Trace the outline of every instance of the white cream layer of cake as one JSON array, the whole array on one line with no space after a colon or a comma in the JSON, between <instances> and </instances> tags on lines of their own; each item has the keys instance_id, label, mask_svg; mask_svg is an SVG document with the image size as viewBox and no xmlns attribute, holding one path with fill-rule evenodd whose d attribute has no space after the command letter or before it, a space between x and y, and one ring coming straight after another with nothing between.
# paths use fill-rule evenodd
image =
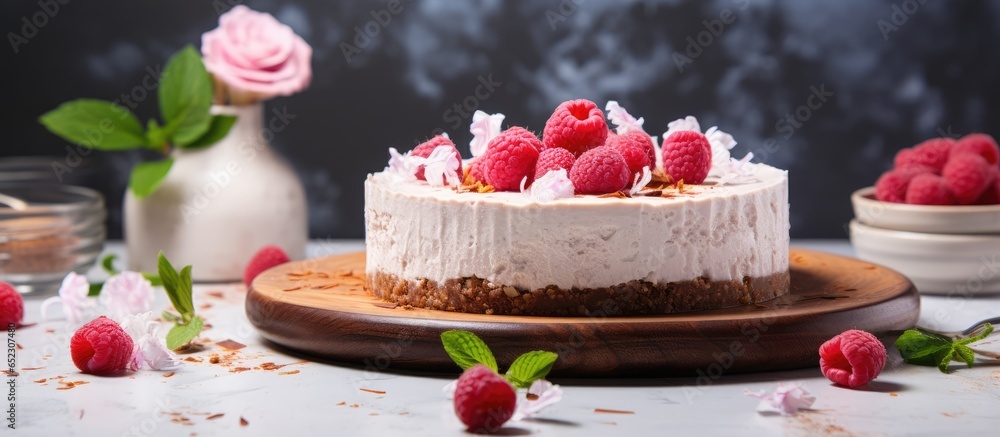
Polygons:
<instances>
[{"instance_id":1,"label":"white cream layer of cake","mask_svg":"<svg viewBox=\"0 0 1000 437\"><path fill-rule=\"evenodd\" d=\"M385 172L369 175L365 183L365 212L368 273L381 272L412 280L428 279L442 284L448 280L476 276L497 285L509 285L530 291L552 285L566 289L607 287L638 280L661 284L705 277L714 280L739 280L787 272L789 251L789 216L787 172L757 163L754 172L757 182L719 186L710 184L685 187L685 194L675 197L604 198L584 196L539 203L518 192L459 193L449 187L435 188L423 182L398 182Z\"/></svg>"}]
</instances>

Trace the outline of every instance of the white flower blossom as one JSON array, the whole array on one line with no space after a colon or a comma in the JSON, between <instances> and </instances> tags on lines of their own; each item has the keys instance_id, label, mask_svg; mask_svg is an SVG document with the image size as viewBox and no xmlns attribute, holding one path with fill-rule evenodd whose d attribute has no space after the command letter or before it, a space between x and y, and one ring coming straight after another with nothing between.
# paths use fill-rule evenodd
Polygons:
<instances>
[{"instance_id":1,"label":"white flower blossom","mask_svg":"<svg viewBox=\"0 0 1000 437\"><path fill-rule=\"evenodd\" d=\"M695 117L691 116L687 116L687 117L673 121L668 124L668 130L663 135L664 142L671 134L680 131L693 131L701 133L700 125Z\"/></svg>"},{"instance_id":2,"label":"white flower blossom","mask_svg":"<svg viewBox=\"0 0 1000 437\"><path fill-rule=\"evenodd\" d=\"M427 158L423 160L425 178L429 185L436 187L446 186L457 186L461 185L461 181L458 175L461 161L451 146L440 146L435 148Z\"/></svg>"},{"instance_id":3,"label":"white flower blossom","mask_svg":"<svg viewBox=\"0 0 1000 437\"><path fill-rule=\"evenodd\" d=\"M545 408L558 402L562 399L563 392L560 386L553 384L546 380L540 379L533 382L529 389L525 397L518 396L515 412L510 420L513 421L518 421L535 416Z\"/></svg>"},{"instance_id":4,"label":"white flower blossom","mask_svg":"<svg viewBox=\"0 0 1000 437\"><path fill-rule=\"evenodd\" d=\"M70 272L64 279L58 291L58 296L54 296L47 299L41 304L41 313L43 321L48 319L48 308L55 304L61 304L64 315L70 324L77 325L84 323L95 315L97 307L96 299L88 297L90 285L85 276Z\"/></svg>"},{"instance_id":5,"label":"white flower blossom","mask_svg":"<svg viewBox=\"0 0 1000 437\"><path fill-rule=\"evenodd\" d=\"M608 120L616 126L616 133L620 135L632 130L644 131L642 127L644 123L644 118L640 117L637 119L620 106L617 101L611 100L606 105L605 112L606 110Z\"/></svg>"},{"instance_id":6,"label":"white flower blossom","mask_svg":"<svg viewBox=\"0 0 1000 437\"><path fill-rule=\"evenodd\" d=\"M747 389L744 390L745 395L761 399L757 409L761 414L769 414L778 413L782 415L795 415L799 410L811 408L816 399L802 383L795 383L788 386L780 382L773 393L769 394L764 390L753 392Z\"/></svg>"},{"instance_id":7,"label":"white flower blossom","mask_svg":"<svg viewBox=\"0 0 1000 437\"><path fill-rule=\"evenodd\" d=\"M505 118L504 113L489 114L478 109L473 116L470 131L474 137L470 144L470 151L473 158L478 157L484 154L490 141L501 133L502 124Z\"/></svg>"},{"instance_id":8,"label":"white flower blossom","mask_svg":"<svg viewBox=\"0 0 1000 437\"><path fill-rule=\"evenodd\" d=\"M550 171L532 183L531 187L526 191L524 187L527 177L522 180L521 188L521 192L526 194L533 200L539 202L548 202L560 199L573 197L575 194L575 188L565 169L559 169Z\"/></svg>"},{"instance_id":9,"label":"white flower blossom","mask_svg":"<svg viewBox=\"0 0 1000 437\"><path fill-rule=\"evenodd\" d=\"M108 279L102 289L99 299L100 303L108 309L110 317L116 320L121 320L127 315L145 312L151 310L154 298L154 292L151 283L140 273L128 271L124 271Z\"/></svg>"},{"instance_id":10,"label":"white flower blossom","mask_svg":"<svg viewBox=\"0 0 1000 437\"><path fill-rule=\"evenodd\" d=\"M164 342L159 339L157 335L159 324L152 320L152 312L146 312L139 314L131 314L124 317L120 324L122 328L132 339L134 344L133 355L129 365L130 370L136 371L146 366L153 370L173 370L183 366L183 362L171 351L167 348Z\"/></svg>"},{"instance_id":11,"label":"white flower blossom","mask_svg":"<svg viewBox=\"0 0 1000 437\"><path fill-rule=\"evenodd\" d=\"M405 154L400 154L396 148L389 147L390 160L386 169L386 173L392 176L398 182L411 182L417 180L416 173L423 160L421 157L413 156L408 152Z\"/></svg>"}]
</instances>

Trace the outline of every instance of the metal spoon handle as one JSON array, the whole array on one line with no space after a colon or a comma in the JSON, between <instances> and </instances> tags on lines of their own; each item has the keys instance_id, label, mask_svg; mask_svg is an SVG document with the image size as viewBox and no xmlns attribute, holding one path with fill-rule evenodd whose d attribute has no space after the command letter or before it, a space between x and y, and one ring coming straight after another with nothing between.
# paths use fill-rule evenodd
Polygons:
<instances>
[{"instance_id":1,"label":"metal spoon handle","mask_svg":"<svg viewBox=\"0 0 1000 437\"><path fill-rule=\"evenodd\" d=\"M15 210L21 211L22 210L28 209L28 204L24 201L18 198L1 193L0 194L0 204L4 204Z\"/></svg>"}]
</instances>

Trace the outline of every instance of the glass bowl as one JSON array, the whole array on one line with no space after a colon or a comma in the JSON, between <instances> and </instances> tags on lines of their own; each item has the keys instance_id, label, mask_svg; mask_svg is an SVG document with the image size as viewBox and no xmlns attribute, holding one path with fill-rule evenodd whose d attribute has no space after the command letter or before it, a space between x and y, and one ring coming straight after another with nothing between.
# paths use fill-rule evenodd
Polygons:
<instances>
[{"instance_id":1,"label":"glass bowl","mask_svg":"<svg viewBox=\"0 0 1000 437\"><path fill-rule=\"evenodd\" d=\"M56 292L62 280L71 271L85 273L93 266L102 249L106 236L105 221L107 216L103 196L94 190L68 185L50 184L0 183L0 194L10 196L27 202L27 208L19 210L0 202L0 281L11 283L20 293L34 295L47 295Z\"/></svg>"}]
</instances>

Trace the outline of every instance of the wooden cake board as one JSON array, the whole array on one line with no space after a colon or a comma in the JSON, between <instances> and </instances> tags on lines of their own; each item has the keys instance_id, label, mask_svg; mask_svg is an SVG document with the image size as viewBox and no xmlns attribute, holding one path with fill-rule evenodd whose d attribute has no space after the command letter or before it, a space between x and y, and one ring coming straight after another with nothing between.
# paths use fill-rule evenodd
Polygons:
<instances>
[{"instance_id":1,"label":"wooden cake board","mask_svg":"<svg viewBox=\"0 0 1000 437\"><path fill-rule=\"evenodd\" d=\"M457 373L459 369L446 354L438 337L444 330L459 329L474 332L490 346L503 370L521 353L542 348L560 354L551 374L558 376L601 377L691 375L700 370L708 374L768 371L818 366L818 346L847 329L862 329L879 335L912 327L919 317L919 295L907 278L887 268L850 258L794 248L790 252L791 291L788 295L760 304L715 310L652 316L604 317L546 317L481 315L403 307L374 298L365 291L365 252L287 263L264 272L254 280L245 303L248 317L266 339L305 354L376 369L408 369Z\"/></svg>"}]
</instances>

